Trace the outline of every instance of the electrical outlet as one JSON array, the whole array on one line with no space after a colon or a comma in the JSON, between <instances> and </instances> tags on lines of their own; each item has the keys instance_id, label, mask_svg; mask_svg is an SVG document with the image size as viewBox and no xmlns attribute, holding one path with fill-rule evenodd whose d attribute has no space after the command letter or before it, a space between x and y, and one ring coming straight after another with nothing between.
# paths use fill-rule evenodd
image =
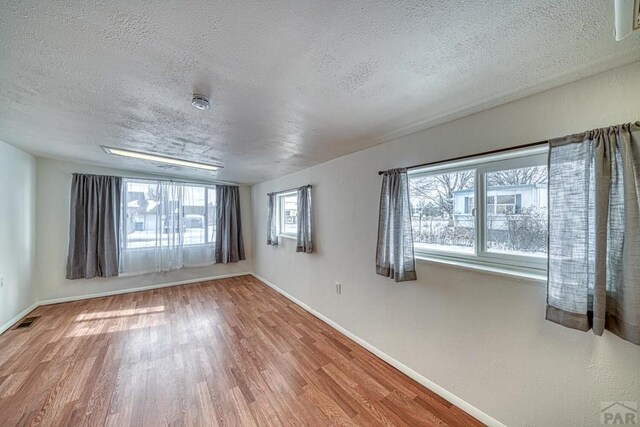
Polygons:
<instances>
[{"instance_id":1,"label":"electrical outlet","mask_svg":"<svg viewBox=\"0 0 640 427\"><path fill-rule=\"evenodd\" d=\"M342 292L342 287L341 283L337 282L335 282L336 290L336 294L341 294Z\"/></svg>"}]
</instances>

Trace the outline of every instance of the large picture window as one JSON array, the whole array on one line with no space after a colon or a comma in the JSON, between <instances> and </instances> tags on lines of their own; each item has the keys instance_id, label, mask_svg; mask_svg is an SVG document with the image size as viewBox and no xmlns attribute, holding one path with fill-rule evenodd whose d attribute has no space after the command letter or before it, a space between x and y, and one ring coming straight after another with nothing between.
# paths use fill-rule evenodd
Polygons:
<instances>
[{"instance_id":1,"label":"large picture window","mask_svg":"<svg viewBox=\"0 0 640 427\"><path fill-rule=\"evenodd\" d=\"M125 189L123 200L124 205L125 231L123 237L123 246L127 249L153 248L168 245L170 240L179 239L182 245L200 245L213 243L215 234L215 188L192 184L183 184L166 186L154 181L125 179L124 183Z\"/></svg>"},{"instance_id":2,"label":"large picture window","mask_svg":"<svg viewBox=\"0 0 640 427\"><path fill-rule=\"evenodd\" d=\"M410 172L410 196L412 207L412 226L415 252L418 257L496 267L540 274L546 269L548 215L547 188L546 147L517 151L414 170Z\"/></svg>"},{"instance_id":3,"label":"large picture window","mask_svg":"<svg viewBox=\"0 0 640 427\"><path fill-rule=\"evenodd\" d=\"M201 184L137 179L123 179L122 216L123 225L121 235L120 260L120 274L138 274L178 269L183 267L211 265L215 260L214 248L216 195L215 187Z\"/></svg>"}]
</instances>

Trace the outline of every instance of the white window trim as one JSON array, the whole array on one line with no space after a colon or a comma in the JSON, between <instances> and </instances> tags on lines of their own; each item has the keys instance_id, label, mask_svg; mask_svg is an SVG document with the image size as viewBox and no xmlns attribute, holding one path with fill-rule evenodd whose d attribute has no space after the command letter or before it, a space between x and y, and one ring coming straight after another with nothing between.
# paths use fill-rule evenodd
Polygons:
<instances>
[{"instance_id":1,"label":"white window trim","mask_svg":"<svg viewBox=\"0 0 640 427\"><path fill-rule=\"evenodd\" d=\"M295 235L291 233L283 234L285 233L280 233L279 232L278 237L280 237L293 240L297 240L297 235Z\"/></svg>"},{"instance_id":2,"label":"white window trim","mask_svg":"<svg viewBox=\"0 0 640 427\"><path fill-rule=\"evenodd\" d=\"M467 254L459 252L442 250L414 249L416 259L428 262L435 262L490 272L540 280L546 276L547 266L547 258L492 252L486 250L486 203L485 196L486 192L485 173L501 170L515 169L515 168L546 164L548 150L546 146L518 150L514 150L496 155L483 156L409 171L409 178L454 172L462 170L475 169L475 177L474 198L476 211L475 222L475 244L473 253Z\"/></svg>"},{"instance_id":3,"label":"white window trim","mask_svg":"<svg viewBox=\"0 0 640 427\"><path fill-rule=\"evenodd\" d=\"M490 274L509 277L513 277L531 280L543 283L547 280L546 272L535 270L513 269L514 268L501 267L494 265L485 265L461 260L457 260L449 258L434 258L426 256L416 256L416 264L438 264L469 270L479 271Z\"/></svg>"},{"instance_id":4,"label":"white window trim","mask_svg":"<svg viewBox=\"0 0 640 427\"><path fill-rule=\"evenodd\" d=\"M282 208L285 197L289 197L297 194L297 190L277 194L276 198L277 200L277 236L290 239L297 239L297 233L287 233L281 230L282 224L282 216L284 213Z\"/></svg>"}]
</instances>

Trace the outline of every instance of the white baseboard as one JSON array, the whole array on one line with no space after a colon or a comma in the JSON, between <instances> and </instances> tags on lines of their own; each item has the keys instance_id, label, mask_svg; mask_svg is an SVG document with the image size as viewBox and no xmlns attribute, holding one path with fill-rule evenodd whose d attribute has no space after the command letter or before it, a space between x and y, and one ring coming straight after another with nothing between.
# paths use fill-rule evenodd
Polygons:
<instances>
[{"instance_id":1,"label":"white baseboard","mask_svg":"<svg viewBox=\"0 0 640 427\"><path fill-rule=\"evenodd\" d=\"M0 334L11 328L14 324L20 320L40 305L36 302L26 308L18 314L1 326L0 327Z\"/></svg>"},{"instance_id":2,"label":"white baseboard","mask_svg":"<svg viewBox=\"0 0 640 427\"><path fill-rule=\"evenodd\" d=\"M90 294L75 296L57 298L39 301L37 306L69 302L116 295L144 291L174 286L185 285L212 280L228 278L253 274L249 272L240 272L238 273L234 273L205 277L191 279L160 284L119 290L102 292Z\"/></svg>"},{"instance_id":3,"label":"white baseboard","mask_svg":"<svg viewBox=\"0 0 640 427\"><path fill-rule=\"evenodd\" d=\"M502 423L425 377L415 371L382 351L363 339L359 337L301 301L286 292L264 278L254 273L250 273L256 278L330 326L357 343L378 357L394 367L406 375L477 419L488 426L505 427Z\"/></svg>"}]
</instances>

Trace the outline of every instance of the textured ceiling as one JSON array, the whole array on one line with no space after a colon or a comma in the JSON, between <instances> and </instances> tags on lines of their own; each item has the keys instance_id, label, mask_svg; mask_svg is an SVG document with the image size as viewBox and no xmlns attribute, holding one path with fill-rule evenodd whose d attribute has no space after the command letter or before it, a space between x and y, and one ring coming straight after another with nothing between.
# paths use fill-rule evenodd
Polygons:
<instances>
[{"instance_id":1,"label":"textured ceiling","mask_svg":"<svg viewBox=\"0 0 640 427\"><path fill-rule=\"evenodd\" d=\"M613 36L613 2L600 0L384 1L158 1L0 1L0 139L34 154L142 171L209 179L212 174L107 156L99 145L123 147L204 161L217 160L226 166L214 179L243 183L259 182L353 152L394 137L640 59L640 33L616 43ZM202 112L189 106L193 90L212 96L212 109Z\"/></svg>"}]
</instances>

